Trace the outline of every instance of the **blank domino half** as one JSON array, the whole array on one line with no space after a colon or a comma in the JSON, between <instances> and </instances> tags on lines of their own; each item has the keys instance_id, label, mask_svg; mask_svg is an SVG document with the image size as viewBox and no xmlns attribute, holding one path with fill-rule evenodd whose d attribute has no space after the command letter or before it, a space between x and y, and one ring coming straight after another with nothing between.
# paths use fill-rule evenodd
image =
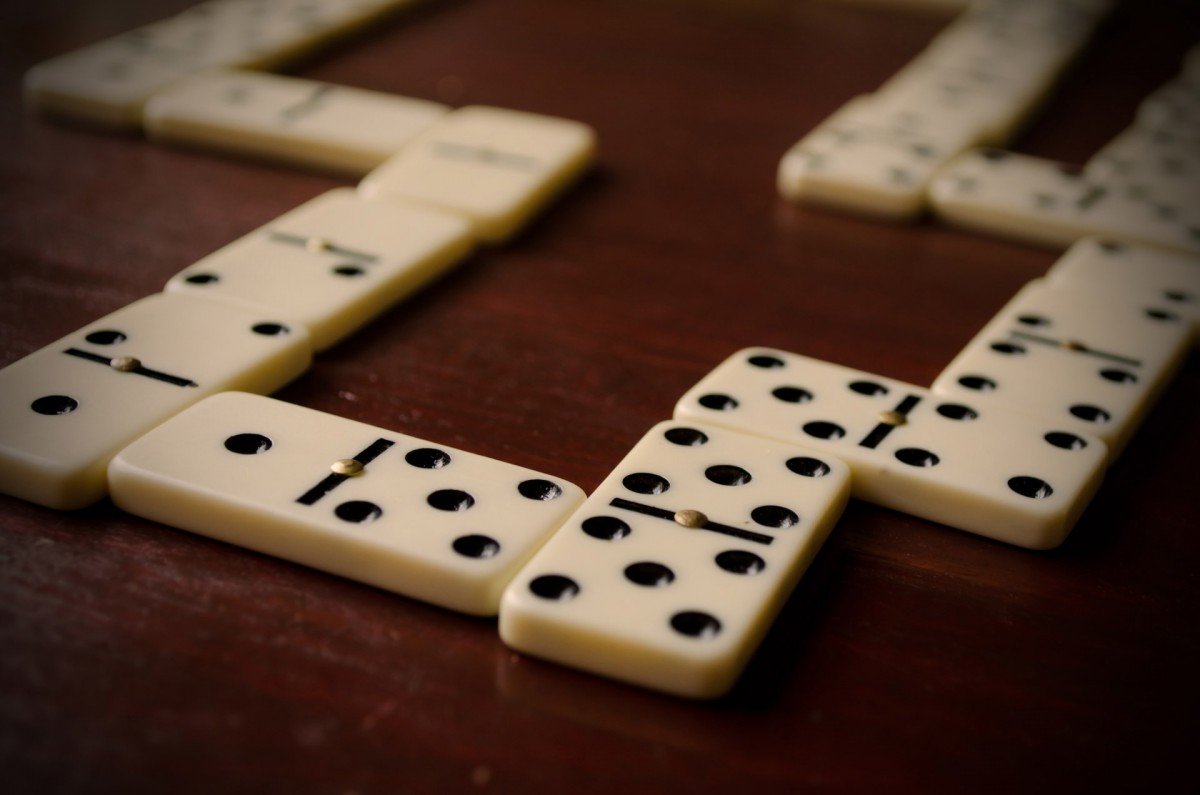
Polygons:
<instances>
[{"instance_id":1,"label":"blank domino half","mask_svg":"<svg viewBox=\"0 0 1200 795\"><path fill-rule=\"evenodd\" d=\"M328 191L197 262L169 280L165 290L212 299L230 301L295 318L309 328L314 348L323 351L467 255L473 246L469 223L459 217L431 209L365 200L351 188Z\"/></svg>"},{"instance_id":2,"label":"blank domino half","mask_svg":"<svg viewBox=\"0 0 1200 795\"><path fill-rule=\"evenodd\" d=\"M1099 486L1106 457L1105 445L1098 438L1053 422L1034 421L990 403L944 398L920 387L779 350L754 348L736 352L679 399L674 413L678 421L710 424L745 433L802 444L843 459L853 471L853 494L860 499L1001 541L1033 549L1053 548L1063 541Z\"/></svg>"},{"instance_id":3,"label":"blank domino half","mask_svg":"<svg viewBox=\"0 0 1200 795\"><path fill-rule=\"evenodd\" d=\"M295 57L332 38L364 25L383 13L414 0L211 0L168 18L55 57L33 67L24 78L25 101L45 111L110 127L129 128L141 125L143 105L151 95L188 75L215 67L269 67Z\"/></svg>"},{"instance_id":4,"label":"blank domino half","mask_svg":"<svg viewBox=\"0 0 1200 795\"><path fill-rule=\"evenodd\" d=\"M674 694L699 698L717 697L730 688L842 512L849 493L849 469L834 457L793 445L680 422L664 422L651 429L584 504L541 549L506 590L500 608L500 635L507 645L532 655Z\"/></svg>"},{"instance_id":5,"label":"blank domino half","mask_svg":"<svg viewBox=\"0 0 1200 795\"><path fill-rule=\"evenodd\" d=\"M1127 302L1160 307L1191 321L1193 339L1200 340L1200 257L1154 247L1085 237L1072 246L1046 274L1047 281L1065 290L1111 295Z\"/></svg>"},{"instance_id":6,"label":"blank domino half","mask_svg":"<svg viewBox=\"0 0 1200 795\"><path fill-rule=\"evenodd\" d=\"M144 108L144 127L152 140L186 144L240 153L302 166L315 166L358 176L372 170L449 110L437 103L295 78L248 71L218 70L187 78L152 96Z\"/></svg>"},{"instance_id":7,"label":"blank domino half","mask_svg":"<svg viewBox=\"0 0 1200 795\"><path fill-rule=\"evenodd\" d=\"M264 397L232 392L210 397L120 451L108 469L113 502L131 513L467 613L494 616L502 589L539 545L585 499L582 491L570 483L514 465Z\"/></svg>"},{"instance_id":8,"label":"blank domino half","mask_svg":"<svg viewBox=\"0 0 1200 795\"><path fill-rule=\"evenodd\" d=\"M947 399L964 400L982 409L994 408L1023 413L1072 433L1093 434L1105 440L1114 458L1127 443L1188 352L1192 325L1172 309L1165 298L1148 303L1137 302L1136 297L1070 289L1063 281L1052 284L1041 280L1029 283L1010 300L933 382L933 390Z\"/></svg>"},{"instance_id":9,"label":"blank domino half","mask_svg":"<svg viewBox=\"0 0 1200 795\"><path fill-rule=\"evenodd\" d=\"M495 243L510 236L589 165L596 149L593 129L580 122L491 107L469 106L449 113L360 182L359 190L368 198L412 202L464 214L471 220L476 238Z\"/></svg>"},{"instance_id":10,"label":"blank domino half","mask_svg":"<svg viewBox=\"0 0 1200 795\"><path fill-rule=\"evenodd\" d=\"M139 436L208 394L233 389L270 393L306 370L311 360L310 338L302 326L253 309L170 294L159 294L142 299L100 319L0 370L0 491L54 508L75 509L91 504L106 494L105 468L111 457Z\"/></svg>"},{"instance_id":11,"label":"blank domino half","mask_svg":"<svg viewBox=\"0 0 1200 795\"><path fill-rule=\"evenodd\" d=\"M930 185L930 200L937 215L957 225L1006 237L1064 249L1080 237L1092 235L1200 252L1200 208L1181 205L1165 205L1129 194L1112 183L1089 178L1080 168L1049 160L992 149L982 149L963 153L946 165Z\"/></svg>"}]
</instances>

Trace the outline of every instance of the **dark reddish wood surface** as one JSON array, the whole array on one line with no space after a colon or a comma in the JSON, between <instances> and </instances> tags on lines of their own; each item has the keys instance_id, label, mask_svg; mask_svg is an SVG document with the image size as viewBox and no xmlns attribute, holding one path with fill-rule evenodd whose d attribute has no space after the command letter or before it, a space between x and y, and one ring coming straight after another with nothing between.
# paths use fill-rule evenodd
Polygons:
<instances>
[{"instance_id":1,"label":"dark reddish wood surface","mask_svg":"<svg viewBox=\"0 0 1200 795\"><path fill-rule=\"evenodd\" d=\"M6 792L101 791L384 793L430 791L564 792L781 791L811 786L843 791L1195 791L1200 722L1200 502L1196 497L1200 367L1194 355L1064 546L1050 554L1022 551L861 503L852 504L732 696L714 703L687 703L521 657L501 645L494 625L121 514L108 504L62 514L0 496L0 767ZM933 16L821 2L681 2L470 0L429 5L296 67L298 75L460 104L487 103L577 118L595 125L601 140L600 167L515 242L477 254L456 271L324 356L279 398L553 472L591 490L689 385L737 347L765 343L925 385L1022 282L1044 273L1055 255L936 226L893 227L781 204L773 189L774 166L787 146L852 95L872 89L922 47L945 21ZM22 111L18 75L37 60L161 16L181 3L45 2L5 11L0 162L0 365L150 292L194 260L340 181L43 121ZM1111 22L1016 148L1079 162L1126 124L1139 97L1173 74L1200 21L1187 2L1134 3Z\"/></svg>"}]
</instances>

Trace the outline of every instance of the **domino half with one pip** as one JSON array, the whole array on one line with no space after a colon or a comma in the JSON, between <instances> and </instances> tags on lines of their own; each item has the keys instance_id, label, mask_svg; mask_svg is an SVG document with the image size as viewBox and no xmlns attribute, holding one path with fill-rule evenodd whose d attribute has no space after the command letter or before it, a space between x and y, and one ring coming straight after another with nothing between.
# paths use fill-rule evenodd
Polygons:
<instances>
[{"instance_id":1,"label":"domino half with one pip","mask_svg":"<svg viewBox=\"0 0 1200 795\"><path fill-rule=\"evenodd\" d=\"M500 635L506 644L526 653L626 681L680 695L703 698L719 696L730 688L840 515L849 495L849 469L836 458L794 445L682 422L663 422L651 429L579 509L530 561L504 593L500 611Z\"/></svg>"},{"instance_id":2,"label":"domino half with one pip","mask_svg":"<svg viewBox=\"0 0 1200 795\"><path fill-rule=\"evenodd\" d=\"M229 391L207 399L143 436L113 458L108 473L114 503L131 513L467 613L494 616L503 587L544 540L584 499L583 491L568 482L507 463L268 398Z\"/></svg>"}]
</instances>

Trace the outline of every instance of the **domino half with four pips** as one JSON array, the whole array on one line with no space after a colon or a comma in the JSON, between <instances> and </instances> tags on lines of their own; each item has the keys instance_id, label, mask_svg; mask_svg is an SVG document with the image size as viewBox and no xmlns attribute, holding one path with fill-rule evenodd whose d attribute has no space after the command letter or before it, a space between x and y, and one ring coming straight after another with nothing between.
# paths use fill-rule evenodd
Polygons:
<instances>
[{"instance_id":1,"label":"domino half with four pips","mask_svg":"<svg viewBox=\"0 0 1200 795\"><path fill-rule=\"evenodd\" d=\"M779 350L754 348L736 352L682 397L674 410L677 421L719 426L733 431L803 444L844 460L853 471L853 494L860 499L1013 544L1034 549L1053 548L1062 542L1096 490L1103 475L1107 449L1097 437L1063 423L1033 420L995 405L942 397L920 387Z\"/></svg>"},{"instance_id":2,"label":"domino half with four pips","mask_svg":"<svg viewBox=\"0 0 1200 795\"><path fill-rule=\"evenodd\" d=\"M716 697L730 688L840 515L849 495L849 468L835 457L791 444L684 422L663 422L652 428L578 510L532 559L505 592L500 611L500 635L508 645L526 653L640 685L690 697Z\"/></svg>"},{"instance_id":3,"label":"domino half with four pips","mask_svg":"<svg viewBox=\"0 0 1200 795\"><path fill-rule=\"evenodd\" d=\"M518 466L265 397L231 392L209 398L143 436L116 456L108 470L113 502L130 513L320 569L459 611L481 615L495 615L502 589L543 541L585 498L574 484Z\"/></svg>"}]
</instances>

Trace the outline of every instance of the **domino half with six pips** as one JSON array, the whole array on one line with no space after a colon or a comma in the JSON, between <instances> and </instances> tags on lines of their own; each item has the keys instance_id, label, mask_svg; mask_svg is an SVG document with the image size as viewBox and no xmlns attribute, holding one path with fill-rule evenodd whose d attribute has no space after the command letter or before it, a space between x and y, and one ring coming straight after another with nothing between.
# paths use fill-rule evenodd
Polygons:
<instances>
[{"instance_id":1,"label":"domino half with six pips","mask_svg":"<svg viewBox=\"0 0 1200 795\"><path fill-rule=\"evenodd\" d=\"M107 470L114 503L131 513L467 613L494 616L503 587L544 540L584 499L583 491L568 482L504 462L265 397L231 392L207 399L143 436L116 456Z\"/></svg>"},{"instance_id":2,"label":"domino half with six pips","mask_svg":"<svg viewBox=\"0 0 1200 795\"><path fill-rule=\"evenodd\" d=\"M73 509L91 504L106 494L105 466L120 449L186 407L213 393L234 389L261 392L272 392L305 371L311 361L310 337L302 325L270 313L219 302L203 301L172 294L158 294L138 301L96 321L0 370L0 491L54 508Z\"/></svg>"},{"instance_id":3,"label":"domino half with six pips","mask_svg":"<svg viewBox=\"0 0 1200 795\"><path fill-rule=\"evenodd\" d=\"M205 300L222 300L290 316L308 327L315 350L327 348L466 256L474 245L466 219L434 209L365 200L351 188L341 188L324 193L195 263L167 282L166 291L187 294Z\"/></svg>"},{"instance_id":4,"label":"domino half with six pips","mask_svg":"<svg viewBox=\"0 0 1200 795\"><path fill-rule=\"evenodd\" d=\"M923 388L830 363L772 349L754 348L736 352L684 395L674 409L677 421L719 426L734 431L806 445L846 461L853 473L853 494L860 499L1019 546L1043 550L1060 545L1088 503L1102 478L1107 453L1103 441L1066 423L1027 418L997 405L943 397Z\"/></svg>"},{"instance_id":5,"label":"domino half with six pips","mask_svg":"<svg viewBox=\"0 0 1200 795\"><path fill-rule=\"evenodd\" d=\"M152 96L143 110L146 135L157 142L177 143L238 153L304 166L314 166L362 177L450 110L439 103L291 77L239 70L216 70L187 78Z\"/></svg>"},{"instance_id":6,"label":"domino half with six pips","mask_svg":"<svg viewBox=\"0 0 1200 795\"><path fill-rule=\"evenodd\" d=\"M1106 441L1114 458L1120 452L1187 355L1193 327L1163 300L1140 304L1123 295L1079 290L1037 279L1020 290L974 338L934 381L933 390L949 399L968 401L982 409L999 408L1021 413L1071 433L1094 434Z\"/></svg>"},{"instance_id":7,"label":"domino half with six pips","mask_svg":"<svg viewBox=\"0 0 1200 795\"><path fill-rule=\"evenodd\" d=\"M610 677L684 696L704 698L719 696L730 688L841 513L849 494L849 469L835 457L794 445L685 422L663 422L653 427L519 574L504 593L500 611L500 635L506 644L526 653Z\"/></svg>"}]
</instances>

